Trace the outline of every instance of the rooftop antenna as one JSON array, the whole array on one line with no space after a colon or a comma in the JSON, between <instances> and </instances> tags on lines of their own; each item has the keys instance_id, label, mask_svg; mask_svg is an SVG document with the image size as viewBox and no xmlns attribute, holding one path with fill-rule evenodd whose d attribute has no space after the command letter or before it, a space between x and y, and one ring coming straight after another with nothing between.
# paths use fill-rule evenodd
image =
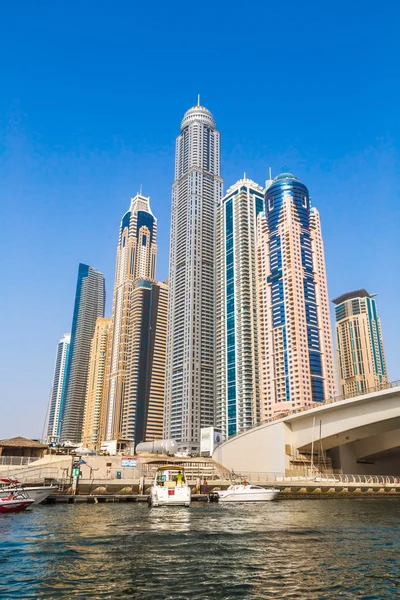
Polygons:
<instances>
[{"instance_id":1,"label":"rooftop antenna","mask_svg":"<svg viewBox=\"0 0 400 600\"><path fill-rule=\"evenodd\" d=\"M140 196L142 196L142 183L140 186Z\"/></svg>"},{"instance_id":2,"label":"rooftop antenna","mask_svg":"<svg viewBox=\"0 0 400 600\"><path fill-rule=\"evenodd\" d=\"M197 106L200 106L200 94L198 94L198 101Z\"/></svg>"},{"instance_id":3,"label":"rooftop antenna","mask_svg":"<svg viewBox=\"0 0 400 600\"><path fill-rule=\"evenodd\" d=\"M244 181L246 178L246 173L244 171Z\"/></svg>"},{"instance_id":4,"label":"rooftop antenna","mask_svg":"<svg viewBox=\"0 0 400 600\"><path fill-rule=\"evenodd\" d=\"M269 179L272 180L272 169L273 168L269 167Z\"/></svg>"}]
</instances>

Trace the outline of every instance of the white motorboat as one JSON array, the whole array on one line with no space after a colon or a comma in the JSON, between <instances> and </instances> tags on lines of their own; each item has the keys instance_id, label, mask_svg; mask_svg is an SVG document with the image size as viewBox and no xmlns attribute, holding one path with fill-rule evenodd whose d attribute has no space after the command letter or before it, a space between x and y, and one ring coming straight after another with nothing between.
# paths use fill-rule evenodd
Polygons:
<instances>
[{"instance_id":1,"label":"white motorboat","mask_svg":"<svg viewBox=\"0 0 400 600\"><path fill-rule=\"evenodd\" d=\"M230 485L226 490L213 491L209 496L210 501L227 502L251 502L270 501L274 500L278 497L280 490L273 488L264 488L260 486L249 484L238 483Z\"/></svg>"},{"instance_id":2,"label":"white motorboat","mask_svg":"<svg viewBox=\"0 0 400 600\"><path fill-rule=\"evenodd\" d=\"M33 500L33 504L38 504L44 501L51 493L58 488L55 486L42 486L22 487L18 481L6 478L2 478L0 481L0 498L8 497L11 492L17 493L22 490L26 494L27 498Z\"/></svg>"},{"instance_id":3,"label":"white motorboat","mask_svg":"<svg viewBox=\"0 0 400 600\"><path fill-rule=\"evenodd\" d=\"M183 467L175 465L165 465L157 469L154 481L151 487L148 502L150 507L165 506L184 506L189 507L191 502L191 489L186 480Z\"/></svg>"}]
</instances>

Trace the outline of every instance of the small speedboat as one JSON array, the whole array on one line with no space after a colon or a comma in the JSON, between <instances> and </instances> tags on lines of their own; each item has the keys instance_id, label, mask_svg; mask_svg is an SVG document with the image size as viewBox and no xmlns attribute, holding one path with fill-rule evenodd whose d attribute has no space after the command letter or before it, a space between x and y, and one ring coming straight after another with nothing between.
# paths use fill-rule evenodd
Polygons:
<instances>
[{"instance_id":1,"label":"small speedboat","mask_svg":"<svg viewBox=\"0 0 400 600\"><path fill-rule=\"evenodd\" d=\"M174 465L165 465L157 469L154 481L150 489L150 494L148 499L148 503L150 507L167 506L184 506L189 507L191 502L191 489L186 480L183 467Z\"/></svg>"},{"instance_id":2,"label":"small speedboat","mask_svg":"<svg viewBox=\"0 0 400 600\"><path fill-rule=\"evenodd\" d=\"M26 487L22 487L19 481L8 478L0 478L0 499L8 496L11 492L15 493L22 490L27 495L28 499L32 499L36 505L38 504L46 499L51 493L58 488L55 486L44 486Z\"/></svg>"},{"instance_id":3,"label":"small speedboat","mask_svg":"<svg viewBox=\"0 0 400 600\"><path fill-rule=\"evenodd\" d=\"M0 513L6 513L19 512L24 510L33 504L34 504L34 500L29 498L23 492L20 491L16 492L11 492L8 497L4 497L0 498Z\"/></svg>"},{"instance_id":4,"label":"small speedboat","mask_svg":"<svg viewBox=\"0 0 400 600\"><path fill-rule=\"evenodd\" d=\"M209 500L212 502L251 502L270 501L274 500L278 497L280 490L273 488L265 488L255 485L243 483L231 484L226 490L219 490L214 491L209 494Z\"/></svg>"}]
</instances>

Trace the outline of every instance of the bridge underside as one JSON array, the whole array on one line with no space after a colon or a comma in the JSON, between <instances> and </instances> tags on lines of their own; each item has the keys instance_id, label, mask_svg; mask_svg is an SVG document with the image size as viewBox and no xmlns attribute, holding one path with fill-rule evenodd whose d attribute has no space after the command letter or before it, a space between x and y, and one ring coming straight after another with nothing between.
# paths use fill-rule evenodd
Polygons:
<instances>
[{"instance_id":1,"label":"bridge underside","mask_svg":"<svg viewBox=\"0 0 400 600\"><path fill-rule=\"evenodd\" d=\"M287 474L296 470L313 468L317 465L321 468L349 474L371 474L400 476L400 385L396 385L384 390L333 403L329 402L304 412L295 413L276 421L266 423L228 440L216 449L213 458L226 467L241 472L283 472Z\"/></svg>"},{"instance_id":2,"label":"bridge underside","mask_svg":"<svg viewBox=\"0 0 400 600\"><path fill-rule=\"evenodd\" d=\"M367 437L359 438L352 442L345 443L335 448L328 450L327 454L331 459L333 468L339 469L348 473L352 472L362 474L400 475L400 428L384 432L376 433Z\"/></svg>"}]
</instances>

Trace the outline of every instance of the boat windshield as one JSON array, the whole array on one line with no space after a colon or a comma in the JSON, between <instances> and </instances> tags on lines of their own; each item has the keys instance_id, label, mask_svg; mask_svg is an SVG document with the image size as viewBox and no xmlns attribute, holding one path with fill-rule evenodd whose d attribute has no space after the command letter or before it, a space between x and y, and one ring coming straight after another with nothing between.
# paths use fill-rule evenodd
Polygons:
<instances>
[{"instance_id":1,"label":"boat windshield","mask_svg":"<svg viewBox=\"0 0 400 600\"><path fill-rule=\"evenodd\" d=\"M185 482L185 476L182 471L165 469L166 470L161 470L157 471L156 479L157 485L163 485L171 483L177 484L181 484Z\"/></svg>"}]
</instances>

